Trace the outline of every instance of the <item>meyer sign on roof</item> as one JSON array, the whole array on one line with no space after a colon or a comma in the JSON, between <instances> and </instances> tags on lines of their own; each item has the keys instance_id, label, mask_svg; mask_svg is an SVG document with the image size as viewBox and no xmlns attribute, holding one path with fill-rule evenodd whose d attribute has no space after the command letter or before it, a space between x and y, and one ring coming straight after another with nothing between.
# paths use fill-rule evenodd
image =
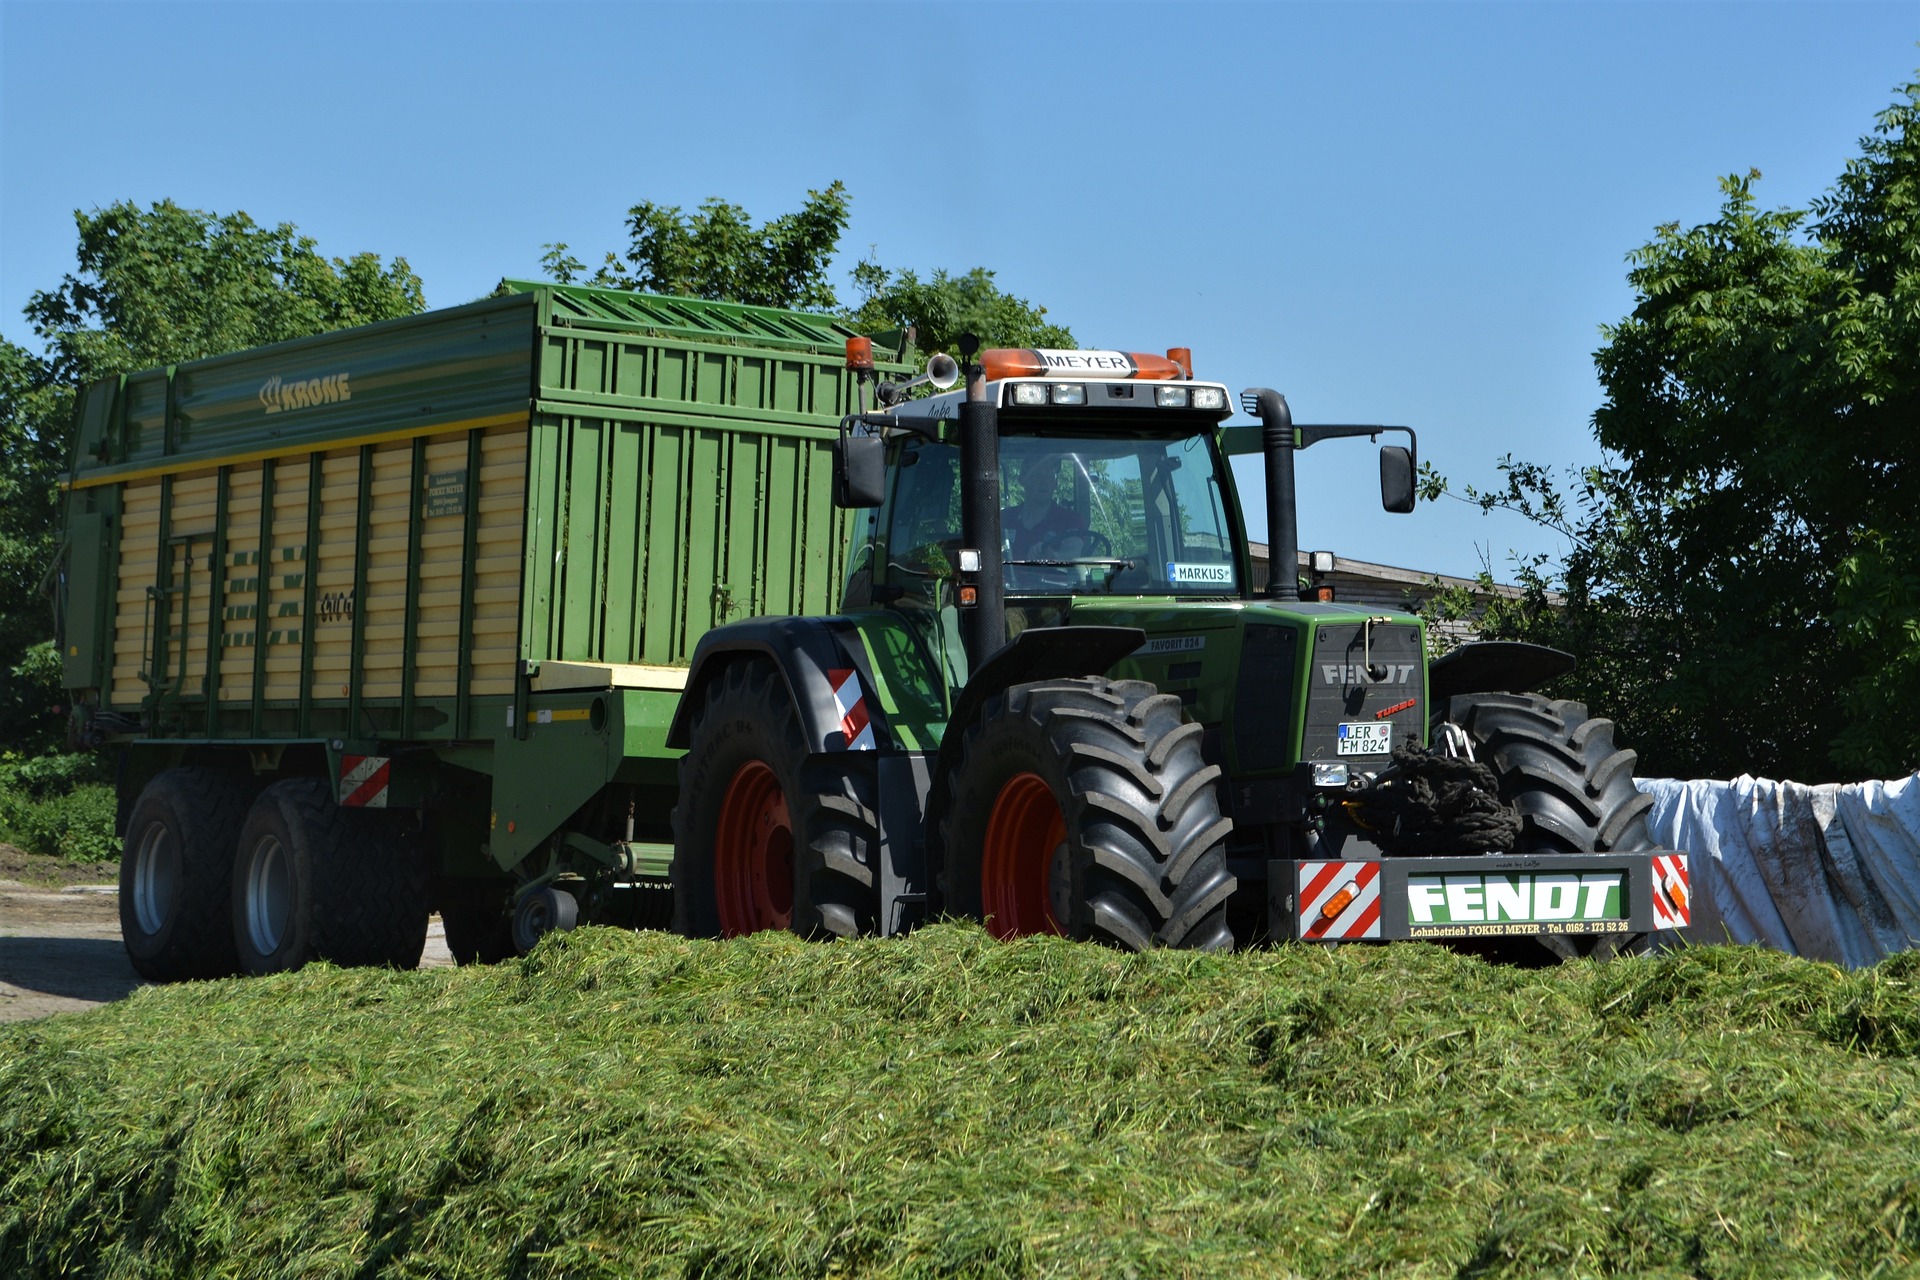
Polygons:
<instances>
[{"instance_id":1,"label":"meyer sign on roof","mask_svg":"<svg viewBox=\"0 0 1920 1280\"><path fill-rule=\"evenodd\" d=\"M1034 349L1051 374L1078 374L1098 376L1131 376L1139 366L1132 356L1124 352L1109 350L1080 350Z\"/></svg>"}]
</instances>

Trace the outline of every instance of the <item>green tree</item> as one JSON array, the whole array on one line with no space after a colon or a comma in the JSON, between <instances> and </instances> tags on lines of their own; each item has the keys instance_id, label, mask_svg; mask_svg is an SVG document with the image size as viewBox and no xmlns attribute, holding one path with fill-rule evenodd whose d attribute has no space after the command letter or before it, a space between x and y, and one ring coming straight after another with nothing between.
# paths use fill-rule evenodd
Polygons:
<instances>
[{"instance_id":1,"label":"green tree","mask_svg":"<svg viewBox=\"0 0 1920 1280\"><path fill-rule=\"evenodd\" d=\"M403 258L386 263L371 253L328 259L290 223L264 228L243 213L216 215L161 201L144 210L129 201L77 215L78 269L51 290L33 294L24 312L45 354L0 338L0 594L0 738L17 747L43 749L56 741L60 723L47 711L57 700L58 661L50 646L51 615L37 588L53 555L60 473L64 468L76 389L96 379L418 312L424 304L420 282Z\"/></svg>"},{"instance_id":2,"label":"green tree","mask_svg":"<svg viewBox=\"0 0 1920 1280\"><path fill-rule=\"evenodd\" d=\"M716 197L707 199L695 213L643 200L628 212L629 246L624 254L609 252L592 275L564 242L543 245L542 268L556 281L841 314L856 329L873 334L912 327L923 351L952 351L955 337L972 331L988 345L1074 347L1071 331L1046 320L1046 309L999 290L992 272L979 267L958 276L938 268L925 278L913 270L892 271L870 257L850 273L861 302L850 311L842 309L828 272L846 226L851 202L843 183L834 180L824 191L809 191L801 209L756 226L744 208Z\"/></svg>"},{"instance_id":3,"label":"green tree","mask_svg":"<svg viewBox=\"0 0 1920 1280\"><path fill-rule=\"evenodd\" d=\"M630 245L623 256L610 252L587 283L599 286L803 310L833 310L839 303L828 278L828 268L847 220L849 203L844 184L834 180L824 191L809 191L801 209L756 226L742 206L711 197L691 215L679 207L641 201L628 211ZM566 243L549 244L542 264L562 284L579 280L584 265L568 254Z\"/></svg>"},{"instance_id":4,"label":"green tree","mask_svg":"<svg viewBox=\"0 0 1920 1280\"><path fill-rule=\"evenodd\" d=\"M1077 344L1068 328L1046 321L1046 308L999 290L992 272L979 267L957 277L939 268L924 279L911 270L892 272L870 258L854 267L853 278L863 302L849 317L854 327L870 333L912 326L921 350L954 352L954 341L961 333L972 332L987 346L1072 348Z\"/></svg>"},{"instance_id":5,"label":"green tree","mask_svg":"<svg viewBox=\"0 0 1920 1280\"><path fill-rule=\"evenodd\" d=\"M1835 188L1806 210L1760 210L1752 192L1758 172L1723 179L1724 203L1716 220L1690 229L1668 224L1630 258L1636 305L1595 355L1606 398L1593 419L1605 459L1562 482L1539 465L1504 461L1505 488L1467 495L1487 507L1508 506L1566 534L1571 549L1562 565L1523 564L1521 579L1564 592L1564 609L1498 611L1490 630L1567 647L1583 662L1564 690L1614 714L1651 769L1688 776L1766 773L1805 781L1907 773L1920 759L1920 486L1914 424L1920 423L1920 82L1881 117Z\"/></svg>"}]
</instances>

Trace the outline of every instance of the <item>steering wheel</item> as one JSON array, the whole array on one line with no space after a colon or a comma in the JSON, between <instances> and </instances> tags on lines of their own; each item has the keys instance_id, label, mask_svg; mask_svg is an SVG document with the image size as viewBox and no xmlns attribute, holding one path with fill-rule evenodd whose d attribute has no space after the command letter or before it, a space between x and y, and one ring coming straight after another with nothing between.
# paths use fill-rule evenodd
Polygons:
<instances>
[{"instance_id":1,"label":"steering wheel","mask_svg":"<svg viewBox=\"0 0 1920 1280\"><path fill-rule=\"evenodd\" d=\"M1051 534L1036 542L1036 551L1043 553L1051 550L1056 551L1065 544L1078 541L1082 548L1077 554L1091 558L1112 559L1112 546L1110 540L1099 532L1084 527Z\"/></svg>"}]
</instances>

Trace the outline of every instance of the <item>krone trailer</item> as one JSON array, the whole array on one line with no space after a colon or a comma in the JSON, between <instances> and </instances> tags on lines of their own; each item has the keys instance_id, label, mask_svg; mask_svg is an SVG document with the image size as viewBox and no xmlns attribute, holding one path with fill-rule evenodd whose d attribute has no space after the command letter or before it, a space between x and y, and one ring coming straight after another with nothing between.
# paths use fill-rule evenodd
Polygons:
<instances>
[{"instance_id":1,"label":"krone trailer","mask_svg":"<svg viewBox=\"0 0 1920 1280\"><path fill-rule=\"evenodd\" d=\"M154 980L279 970L320 956L342 964L415 965L434 909L458 959L491 959L578 919L665 924L677 755L664 744L695 643L714 625L762 614L821 614L839 605L850 514L832 506L827 472L836 425L858 407L843 354L850 332L827 316L508 280L495 296L470 305L107 380L85 389L77 408L57 583L59 636L76 743L118 751L122 931L136 970ZM904 336L881 339L881 369L906 374Z\"/></svg>"}]
</instances>

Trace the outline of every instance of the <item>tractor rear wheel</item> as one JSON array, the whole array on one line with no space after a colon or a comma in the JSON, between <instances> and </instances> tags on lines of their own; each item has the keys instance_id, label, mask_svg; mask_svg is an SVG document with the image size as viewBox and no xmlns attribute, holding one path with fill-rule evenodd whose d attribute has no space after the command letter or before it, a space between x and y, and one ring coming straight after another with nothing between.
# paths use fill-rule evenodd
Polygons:
<instances>
[{"instance_id":1,"label":"tractor rear wheel","mask_svg":"<svg viewBox=\"0 0 1920 1280\"><path fill-rule=\"evenodd\" d=\"M231 912L231 883L239 832L247 810L247 787L241 776L190 766L162 771L141 791L128 820L119 880L119 906L124 944L133 967L143 978L158 982L226 976L237 971Z\"/></svg>"},{"instance_id":2,"label":"tractor rear wheel","mask_svg":"<svg viewBox=\"0 0 1920 1280\"><path fill-rule=\"evenodd\" d=\"M878 827L872 762L867 753L845 752L810 763L798 717L782 678L770 663L758 659L732 664L708 686L692 726L689 749L680 766L680 799L674 811L673 930L687 936L736 936L768 929L789 929L803 936L852 937L874 932L877 920Z\"/></svg>"},{"instance_id":3,"label":"tractor rear wheel","mask_svg":"<svg viewBox=\"0 0 1920 1280\"><path fill-rule=\"evenodd\" d=\"M326 778L292 778L274 784L256 798L239 835L239 856L233 876L233 932L242 970L255 975L290 970L320 958L345 966L417 967L424 948L428 917L427 880L419 853L407 843L393 817L381 811L339 807Z\"/></svg>"},{"instance_id":4,"label":"tractor rear wheel","mask_svg":"<svg viewBox=\"0 0 1920 1280\"><path fill-rule=\"evenodd\" d=\"M1221 770L1201 759L1201 727L1186 720L1179 700L1144 682L1086 678L1017 685L992 699L963 740L942 830L948 905L958 913L982 920L997 937L1058 933L1141 951L1155 945L1208 949L1232 946L1225 910L1236 881L1227 868L1223 842L1231 823L1221 815L1215 787Z\"/></svg>"}]
</instances>

